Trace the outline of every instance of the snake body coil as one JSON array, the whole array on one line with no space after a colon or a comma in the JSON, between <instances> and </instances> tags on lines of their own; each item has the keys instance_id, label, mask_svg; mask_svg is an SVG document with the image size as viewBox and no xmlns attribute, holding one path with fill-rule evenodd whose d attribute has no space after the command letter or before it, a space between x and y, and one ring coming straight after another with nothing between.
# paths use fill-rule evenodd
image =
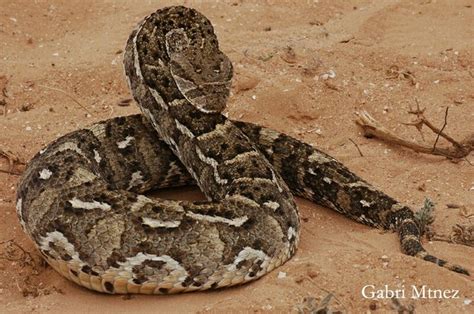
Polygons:
<instances>
[{"instance_id":1,"label":"snake body coil","mask_svg":"<svg viewBox=\"0 0 474 314\"><path fill-rule=\"evenodd\" d=\"M411 210L368 184L333 158L309 145L283 134L253 124L228 120L221 113L228 98L233 68L229 60L220 50L210 22L195 10L182 7L168 7L147 16L130 37L125 50L124 65L130 88L143 114L111 119L71 133L51 143L32 159L20 182L17 199L17 212L23 227L50 265L67 278L87 288L108 293L131 293L162 294L216 288L238 284L256 279L282 264L294 254L298 243L300 227L298 213L292 194L307 198L370 226L396 230L400 236L402 251L467 275L467 270L429 255L422 247L419 240L420 235ZM152 189L189 185L197 184L209 200L204 202L176 201L149 198L142 194Z\"/></svg>"}]
</instances>

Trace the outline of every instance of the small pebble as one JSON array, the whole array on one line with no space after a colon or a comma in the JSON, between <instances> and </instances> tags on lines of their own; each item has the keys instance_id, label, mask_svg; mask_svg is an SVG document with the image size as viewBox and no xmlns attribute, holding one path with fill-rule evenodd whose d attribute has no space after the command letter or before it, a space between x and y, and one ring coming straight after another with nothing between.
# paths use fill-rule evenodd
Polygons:
<instances>
[{"instance_id":1,"label":"small pebble","mask_svg":"<svg viewBox=\"0 0 474 314\"><path fill-rule=\"evenodd\" d=\"M331 79L336 77L336 74L334 70L329 70L328 72L321 75L321 79L326 80L330 78L331 78Z\"/></svg>"},{"instance_id":2,"label":"small pebble","mask_svg":"<svg viewBox=\"0 0 474 314\"><path fill-rule=\"evenodd\" d=\"M277 276L278 279L281 279L286 278L287 274L286 272L279 272Z\"/></svg>"},{"instance_id":3,"label":"small pebble","mask_svg":"<svg viewBox=\"0 0 474 314\"><path fill-rule=\"evenodd\" d=\"M371 311L375 311L377 309L376 302L374 301L372 301L369 306L369 308Z\"/></svg>"},{"instance_id":4,"label":"small pebble","mask_svg":"<svg viewBox=\"0 0 474 314\"><path fill-rule=\"evenodd\" d=\"M310 269L307 273L308 276L312 279L313 279L319 275L319 272L311 270Z\"/></svg>"}]
</instances>

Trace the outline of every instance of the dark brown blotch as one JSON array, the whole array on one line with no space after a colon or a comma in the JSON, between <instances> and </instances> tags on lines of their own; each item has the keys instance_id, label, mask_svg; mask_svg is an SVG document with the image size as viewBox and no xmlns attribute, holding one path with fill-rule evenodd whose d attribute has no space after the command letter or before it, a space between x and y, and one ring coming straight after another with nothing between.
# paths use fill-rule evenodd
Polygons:
<instances>
[{"instance_id":1,"label":"dark brown blotch","mask_svg":"<svg viewBox=\"0 0 474 314\"><path fill-rule=\"evenodd\" d=\"M69 261L73 259L72 258L69 254L66 253L62 255L62 259L65 261Z\"/></svg>"},{"instance_id":2,"label":"dark brown blotch","mask_svg":"<svg viewBox=\"0 0 474 314\"><path fill-rule=\"evenodd\" d=\"M145 260L142 264L142 265L151 267L157 269L161 269L165 264L166 266L166 262L162 261L150 260Z\"/></svg>"},{"instance_id":3,"label":"dark brown blotch","mask_svg":"<svg viewBox=\"0 0 474 314\"><path fill-rule=\"evenodd\" d=\"M191 277L189 276L187 277L186 277L184 281L180 284L184 287L187 287L193 283L193 281Z\"/></svg>"},{"instance_id":4,"label":"dark brown blotch","mask_svg":"<svg viewBox=\"0 0 474 314\"><path fill-rule=\"evenodd\" d=\"M83 267L82 265L81 271L85 273L93 276L97 276L99 275L96 271L92 270L92 268L88 265L84 265Z\"/></svg>"},{"instance_id":5,"label":"dark brown blotch","mask_svg":"<svg viewBox=\"0 0 474 314\"><path fill-rule=\"evenodd\" d=\"M110 293L114 293L114 287L112 283L110 282L105 282L104 285L105 290Z\"/></svg>"},{"instance_id":6,"label":"dark brown blotch","mask_svg":"<svg viewBox=\"0 0 474 314\"><path fill-rule=\"evenodd\" d=\"M241 260L238 264L237 262L236 268L239 269L244 268L242 267L249 268L252 263L252 262L253 261L249 260L243 259L245 260Z\"/></svg>"},{"instance_id":7,"label":"dark brown blotch","mask_svg":"<svg viewBox=\"0 0 474 314\"><path fill-rule=\"evenodd\" d=\"M143 276L137 276L139 277L135 278L131 281L134 281L132 282L138 285L140 285L147 281L145 277Z\"/></svg>"}]
</instances>

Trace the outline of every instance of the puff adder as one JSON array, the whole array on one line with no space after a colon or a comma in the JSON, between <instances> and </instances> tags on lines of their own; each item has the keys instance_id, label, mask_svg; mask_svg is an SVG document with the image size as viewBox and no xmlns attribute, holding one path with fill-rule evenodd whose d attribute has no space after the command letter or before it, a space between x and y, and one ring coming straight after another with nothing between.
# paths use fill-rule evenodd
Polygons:
<instances>
[{"instance_id":1,"label":"puff adder","mask_svg":"<svg viewBox=\"0 0 474 314\"><path fill-rule=\"evenodd\" d=\"M398 231L402 251L463 274L468 274L466 270L430 255L421 247L419 230L412 210L378 190L351 172L338 161L315 148L287 135L252 124L229 120L221 113L227 103L232 77L232 63L220 50L211 24L207 18L195 10L178 6L161 9L145 18L129 37L125 50L124 65L130 89L143 114L110 119L66 135L49 144L31 160L20 182L17 197L17 212L22 226L51 266L65 277L86 288L107 293L128 293L161 294L220 288L257 279L288 260L296 251L300 230L298 211L292 195L300 196L329 207L363 224ZM209 200L197 202L152 199L144 195L148 190L197 184Z\"/></svg>"}]
</instances>

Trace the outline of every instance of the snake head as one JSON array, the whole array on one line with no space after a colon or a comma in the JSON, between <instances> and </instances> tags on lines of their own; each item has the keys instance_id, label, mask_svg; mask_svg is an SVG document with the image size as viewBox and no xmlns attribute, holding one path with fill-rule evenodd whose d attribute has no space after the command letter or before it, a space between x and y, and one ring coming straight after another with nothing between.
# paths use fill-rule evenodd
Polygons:
<instances>
[{"instance_id":1,"label":"snake head","mask_svg":"<svg viewBox=\"0 0 474 314\"><path fill-rule=\"evenodd\" d=\"M200 111L208 113L214 113L223 111L226 105L230 90L233 71L232 65L229 59L224 53L219 50L214 34L205 36L194 32L192 37L183 29L174 29L166 34L166 45L167 53L170 59L169 65L171 74L178 88L183 96L194 106Z\"/></svg>"}]
</instances>

